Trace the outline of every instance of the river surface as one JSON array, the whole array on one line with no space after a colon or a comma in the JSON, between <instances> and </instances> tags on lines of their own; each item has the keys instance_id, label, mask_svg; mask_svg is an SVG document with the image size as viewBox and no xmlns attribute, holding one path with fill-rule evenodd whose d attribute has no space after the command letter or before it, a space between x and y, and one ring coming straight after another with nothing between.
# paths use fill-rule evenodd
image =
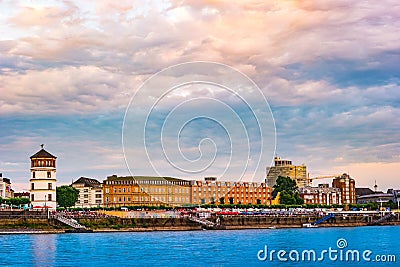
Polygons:
<instances>
[{"instance_id":1,"label":"river surface","mask_svg":"<svg viewBox=\"0 0 400 267\"><path fill-rule=\"evenodd\" d=\"M231 230L223 231L192 231L140 232L88 233L60 234L22 234L0 235L0 266L159 266L327 266L398 266L400 262L400 226L324 228L294 229Z\"/></svg>"}]
</instances>

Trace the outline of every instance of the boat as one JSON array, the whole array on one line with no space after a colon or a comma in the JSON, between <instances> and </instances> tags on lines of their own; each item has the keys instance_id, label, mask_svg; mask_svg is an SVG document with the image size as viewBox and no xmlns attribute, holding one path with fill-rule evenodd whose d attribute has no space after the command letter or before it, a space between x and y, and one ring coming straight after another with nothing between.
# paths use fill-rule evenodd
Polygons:
<instances>
[{"instance_id":1,"label":"boat","mask_svg":"<svg viewBox=\"0 0 400 267\"><path fill-rule=\"evenodd\" d=\"M319 226L310 223L306 223L302 225L304 228L316 228Z\"/></svg>"},{"instance_id":2,"label":"boat","mask_svg":"<svg viewBox=\"0 0 400 267\"><path fill-rule=\"evenodd\" d=\"M269 226L268 229L277 229L276 226Z\"/></svg>"}]
</instances>

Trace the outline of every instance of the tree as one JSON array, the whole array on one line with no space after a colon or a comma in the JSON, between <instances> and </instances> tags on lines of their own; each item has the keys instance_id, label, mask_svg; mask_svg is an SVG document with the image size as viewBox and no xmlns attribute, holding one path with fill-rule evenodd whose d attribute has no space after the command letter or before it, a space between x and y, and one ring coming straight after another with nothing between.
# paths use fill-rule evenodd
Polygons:
<instances>
[{"instance_id":1,"label":"tree","mask_svg":"<svg viewBox=\"0 0 400 267\"><path fill-rule=\"evenodd\" d=\"M79 191L75 188L71 186L65 186L65 185L56 188L56 199L59 206L65 208L69 207L74 206L78 199Z\"/></svg>"},{"instance_id":2,"label":"tree","mask_svg":"<svg viewBox=\"0 0 400 267\"><path fill-rule=\"evenodd\" d=\"M280 197L280 204L293 205L299 204L303 204L304 200L300 198L300 197L296 191L298 187L297 188L296 182L289 177L285 177L279 176L277 179L276 184L272 187L274 188L273 193L274 198L278 193L279 192L281 192Z\"/></svg>"},{"instance_id":3,"label":"tree","mask_svg":"<svg viewBox=\"0 0 400 267\"><path fill-rule=\"evenodd\" d=\"M30 199L29 198L17 197L15 198L10 198L6 200L7 203L12 205L17 206L21 205L28 204L30 203Z\"/></svg>"},{"instance_id":4,"label":"tree","mask_svg":"<svg viewBox=\"0 0 400 267\"><path fill-rule=\"evenodd\" d=\"M273 187L274 189L273 191L275 196L278 192L286 191L291 194L293 194L296 190L298 188L295 181L288 177L279 176L276 181L276 183Z\"/></svg>"}]
</instances>

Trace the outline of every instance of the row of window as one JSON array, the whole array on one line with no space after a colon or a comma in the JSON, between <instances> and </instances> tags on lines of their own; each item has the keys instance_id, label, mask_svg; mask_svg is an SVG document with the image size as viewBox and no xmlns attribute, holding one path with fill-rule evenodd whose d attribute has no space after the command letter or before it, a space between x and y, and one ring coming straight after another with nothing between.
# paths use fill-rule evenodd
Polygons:
<instances>
[{"instance_id":1,"label":"row of window","mask_svg":"<svg viewBox=\"0 0 400 267\"><path fill-rule=\"evenodd\" d=\"M228 194L230 196L234 197L236 195L236 197L239 197L241 195L241 197L257 197L257 194L245 194L241 193L243 194ZM262 193L264 194L259 193L258 196L259 197L266 197L266 195L270 196L270 194L268 194ZM219 194L221 193L215 194L214 192L213 197L219 196L218 197L226 195L224 194ZM196 196L200 197L202 196L201 192L200 192L196 195L194 195L194 199ZM210 194L203 194L204 197L210 196Z\"/></svg>"},{"instance_id":2,"label":"row of window","mask_svg":"<svg viewBox=\"0 0 400 267\"><path fill-rule=\"evenodd\" d=\"M166 188L165 187L159 188L161 187L152 187L148 188L140 188L140 192L157 193L164 193L166 192ZM124 193L128 192L129 193L131 192L131 188L130 187L126 188L115 188L114 186L113 191L115 193ZM189 194L189 188L175 188L175 193L184 193ZM168 187L168 193L173 193L173 188ZM105 188L105 193L107 194L111 193L110 192L109 188ZM139 191L138 187L134 187L133 190L135 192L139 192Z\"/></svg>"},{"instance_id":3,"label":"row of window","mask_svg":"<svg viewBox=\"0 0 400 267\"><path fill-rule=\"evenodd\" d=\"M35 160L31 161L31 167L55 167L55 161L53 160Z\"/></svg>"},{"instance_id":4,"label":"row of window","mask_svg":"<svg viewBox=\"0 0 400 267\"><path fill-rule=\"evenodd\" d=\"M123 196L119 197L113 197L113 203L120 203L127 202L131 202L131 199L136 202L140 200L141 201L149 201L149 199L147 196L139 196L141 197L135 196L131 198L130 196L126 197L126 196L121 197ZM169 196L168 198L166 197L152 197L150 200L153 201L158 201L165 202L167 198L169 202L174 202L172 201L183 203L189 203L189 198L187 197L173 197ZM108 197L106 197L106 203L110 203L110 198Z\"/></svg>"},{"instance_id":5,"label":"row of window","mask_svg":"<svg viewBox=\"0 0 400 267\"><path fill-rule=\"evenodd\" d=\"M173 185L188 186L190 185L190 181L176 181L158 180L118 180L114 181L112 180L110 181L105 181L105 184L114 185L126 185L131 184L129 185L139 184L158 185Z\"/></svg>"}]
</instances>

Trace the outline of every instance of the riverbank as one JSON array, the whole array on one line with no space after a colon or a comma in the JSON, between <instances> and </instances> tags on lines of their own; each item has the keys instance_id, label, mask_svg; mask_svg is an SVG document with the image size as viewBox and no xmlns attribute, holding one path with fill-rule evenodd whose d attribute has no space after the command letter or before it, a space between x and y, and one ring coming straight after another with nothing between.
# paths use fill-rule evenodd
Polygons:
<instances>
[{"instance_id":1,"label":"riverbank","mask_svg":"<svg viewBox=\"0 0 400 267\"><path fill-rule=\"evenodd\" d=\"M134 231L138 232L161 231L193 231L202 230L204 226L186 217L172 218L125 218L111 217L103 218L75 218L80 224L96 232L129 232ZM233 216L213 216L206 219L215 224L219 221L220 229L232 230L245 229L269 229L292 228L301 228L305 224L314 222L322 217L309 215L299 216L263 216L235 215ZM27 233L32 234L41 233L61 233L70 228L54 218L43 217L42 215L25 217L20 215L16 216L0 217L0 234L10 234ZM352 216L344 215L342 216L337 216L321 223L317 227L355 227L372 225L374 221L380 219L381 215L362 215ZM400 225L400 221L397 215L379 223L379 225Z\"/></svg>"}]
</instances>

